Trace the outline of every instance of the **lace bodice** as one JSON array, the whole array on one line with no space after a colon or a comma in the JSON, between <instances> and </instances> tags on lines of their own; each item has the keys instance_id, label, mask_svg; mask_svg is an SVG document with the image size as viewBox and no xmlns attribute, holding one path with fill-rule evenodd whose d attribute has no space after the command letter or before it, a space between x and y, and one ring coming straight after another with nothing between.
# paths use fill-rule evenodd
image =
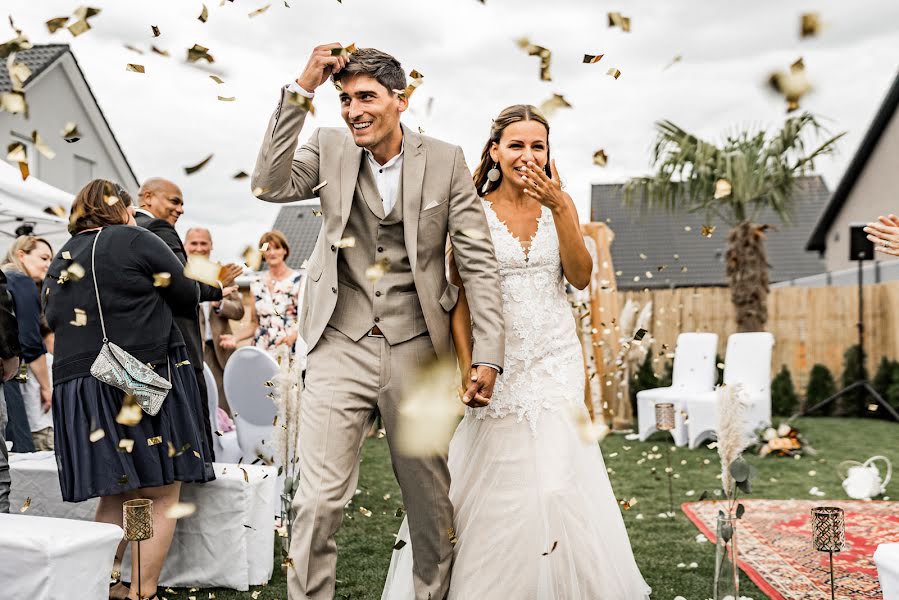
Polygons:
<instances>
[{"instance_id":1,"label":"lace bodice","mask_svg":"<svg viewBox=\"0 0 899 600\"><path fill-rule=\"evenodd\" d=\"M501 418L514 413L520 421L526 418L535 433L541 411L558 409L583 400L584 373L582 351L576 332L573 314L565 293L558 238L551 211L543 206L536 231L532 238L527 252L493 210L491 202L482 199L499 266L505 330L505 369L498 379L491 402L486 408L466 408L466 415L478 418L494 417Z\"/></svg>"}]
</instances>

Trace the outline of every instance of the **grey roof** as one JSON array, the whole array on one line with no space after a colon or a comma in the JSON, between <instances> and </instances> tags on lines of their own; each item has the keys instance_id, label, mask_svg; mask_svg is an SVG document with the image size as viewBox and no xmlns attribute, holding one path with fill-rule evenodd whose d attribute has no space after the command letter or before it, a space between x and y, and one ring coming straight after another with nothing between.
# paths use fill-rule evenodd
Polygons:
<instances>
[{"instance_id":1,"label":"grey roof","mask_svg":"<svg viewBox=\"0 0 899 600\"><path fill-rule=\"evenodd\" d=\"M727 226L719 223L711 238L700 235L705 218L701 213L640 212L639 202L630 207L623 204L623 184L603 184L592 187L591 220L605 222L615 234L611 249L614 269L621 274L617 278L619 289L641 289L645 287L715 286L726 285L724 261L728 233ZM772 283L820 273L827 269L819 253L805 250L807 240L830 195L821 176L800 177L797 187L792 225L783 225L773 211L765 210L755 222L775 225L777 230L768 230L766 243ZM648 270L653 278L646 276Z\"/></svg>"},{"instance_id":2,"label":"grey roof","mask_svg":"<svg viewBox=\"0 0 899 600\"><path fill-rule=\"evenodd\" d=\"M24 63L31 71L31 75L25 83L26 85L33 79L69 50L68 44L48 44L46 45L36 45L27 50L20 51L16 53L16 62ZM12 84L6 64L5 60L0 62L0 92L7 92L12 90Z\"/></svg>"},{"instance_id":3,"label":"grey roof","mask_svg":"<svg viewBox=\"0 0 899 600\"><path fill-rule=\"evenodd\" d=\"M290 255L287 260L288 266L295 269L301 268L304 262L311 256L323 222L322 217L313 215L313 210L318 211L320 207L319 204L299 204L281 207L272 229L281 231L286 237L290 248Z\"/></svg>"}]
</instances>

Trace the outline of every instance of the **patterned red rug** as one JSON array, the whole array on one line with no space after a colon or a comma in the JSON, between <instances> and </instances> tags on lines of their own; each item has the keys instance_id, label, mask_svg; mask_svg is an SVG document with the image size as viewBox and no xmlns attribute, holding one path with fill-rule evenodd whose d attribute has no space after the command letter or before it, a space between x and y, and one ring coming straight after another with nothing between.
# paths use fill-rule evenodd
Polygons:
<instances>
[{"instance_id":1,"label":"patterned red rug","mask_svg":"<svg viewBox=\"0 0 899 600\"><path fill-rule=\"evenodd\" d=\"M819 600L830 597L829 554L816 551L813 546L810 510L815 506L837 506L845 511L847 549L834 555L834 564L837 598L844 600L882 600L873 556L878 544L899 542L899 501L843 501L759 500L747 499L742 501L746 509L738 532L739 566L772 600ZM707 501L682 504L682 508L688 518L714 543L718 503Z\"/></svg>"}]
</instances>

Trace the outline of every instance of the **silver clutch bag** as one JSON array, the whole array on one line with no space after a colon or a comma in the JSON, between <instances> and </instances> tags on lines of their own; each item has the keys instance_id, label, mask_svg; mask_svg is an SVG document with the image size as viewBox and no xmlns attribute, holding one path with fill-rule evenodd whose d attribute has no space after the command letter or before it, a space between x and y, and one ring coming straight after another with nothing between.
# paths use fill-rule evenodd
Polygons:
<instances>
[{"instance_id":1,"label":"silver clutch bag","mask_svg":"<svg viewBox=\"0 0 899 600\"><path fill-rule=\"evenodd\" d=\"M117 388L134 397L141 409L153 417L160 411L163 402L172 386L170 382L158 374L149 366L145 364L120 347L108 340L100 300L99 290L97 284L94 258L97 241L102 229L95 236L92 248L92 275L103 337L103 342L99 354L91 366L90 374L102 382ZM171 377L171 366L169 362L169 377Z\"/></svg>"}]
</instances>

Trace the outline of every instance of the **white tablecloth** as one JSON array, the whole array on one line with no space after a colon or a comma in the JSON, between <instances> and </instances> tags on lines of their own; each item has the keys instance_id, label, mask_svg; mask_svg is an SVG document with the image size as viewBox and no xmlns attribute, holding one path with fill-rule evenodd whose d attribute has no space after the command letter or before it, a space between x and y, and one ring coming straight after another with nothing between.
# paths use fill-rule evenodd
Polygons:
<instances>
[{"instance_id":1,"label":"white tablecloth","mask_svg":"<svg viewBox=\"0 0 899 600\"><path fill-rule=\"evenodd\" d=\"M123 533L119 527L110 524L29 516L18 514L0 514L0 599L61 600L75 597L87 600L105 600L108 596L109 574L112 568L116 549Z\"/></svg>"},{"instance_id":2,"label":"white tablecloth","mask_svg":"<svg viewBox=\"0 0 899 600\"><path fill-rule=\"evenodd\" d=\"M250 586L267 582L272 576L274 547L274 508L277 502L276 469L272 467L214 463L217 480L204 484L186 484L182 486L181 501L196 504L197 510L193 516L179 521L160 579L161 586L192 587L224 587L244 591ZM51 451L30 454L10 454L12 486L10 501L12 511L18 510L29 496L32 501L26 515L59 517L93 521L97 499L76 503L62 502L55 459ZM123 573L130 573L130 558L123 561ZM241 469L247 471L247 482Z\"/></svg>"},{"instance_id":3,"label":"white tablecloth","mask_svg":"<svg viewBox=\"0 0 899 600\"><path fill-rule=\"evenodd\" d=\"M884 600L899 600L899 543L894 543L890 544L880 544L874 554L874 558L883 595Z\"/></svg>"}]
</instances>

